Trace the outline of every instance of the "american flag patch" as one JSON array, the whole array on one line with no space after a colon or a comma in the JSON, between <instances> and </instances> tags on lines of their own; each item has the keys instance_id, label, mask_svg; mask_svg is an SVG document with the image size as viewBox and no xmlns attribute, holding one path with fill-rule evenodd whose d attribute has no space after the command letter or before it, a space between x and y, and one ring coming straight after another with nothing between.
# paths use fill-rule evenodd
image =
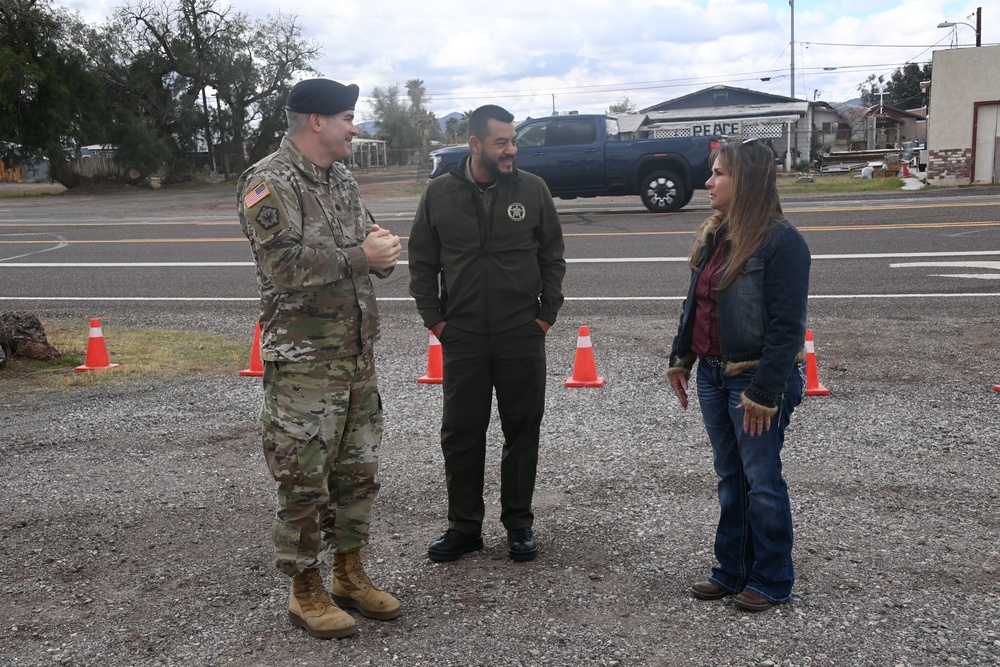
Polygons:
<instances>
[{"instance_id":1,"label":"american flag patch","mask_svg":"<svg viewBox=\"0 0 1000 667\"><path fill-rule=\"evenodd\" d=\"M267 187L266 183L263 182L244 198L244 204L246 208L250 208L270 194L269 190Z\"/></svg>"}]
</instances>

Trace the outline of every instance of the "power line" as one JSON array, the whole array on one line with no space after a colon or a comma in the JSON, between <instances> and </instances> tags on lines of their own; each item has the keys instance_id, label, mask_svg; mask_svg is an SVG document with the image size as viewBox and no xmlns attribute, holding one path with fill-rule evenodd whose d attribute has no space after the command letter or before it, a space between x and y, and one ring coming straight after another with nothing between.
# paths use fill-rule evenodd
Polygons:
<instances>
[{"instance_id":1,"label":"power line","mask_svg":"<svg viewBox=\"0 0 1000 667\"><path fill-rule=\"evenodd\" d=\"M562 96L598 93L611 93L672 88L696 85L718 85L739 82L748 82L777 78L788 75L785 69L771 69L705 77L685 77L673 79L608 83L576 86L550 87L530 89L458 92L459 91L427 91L427 96L437 102L489 98L516 98L555 94ZM815 74L836 72L868 71L886 68L896 69L905 65L905 63L885 63L841 66L833 68L820 66L803 68L804 73Z\"/></svg>"},{"instance_id":2,"label":"power line","mask_svg":"<svg viewBox=\"0 0 1000 667\"><path fill-rule=\"evenodd\" d=\"M800 42L801 44L823 46L849 47L854 48L915 48L928 49L938 45L940 42L930 45L899 44L895 45L891 44L858 44L836 43L810 42Z\"/></svg>"}]
</instances>

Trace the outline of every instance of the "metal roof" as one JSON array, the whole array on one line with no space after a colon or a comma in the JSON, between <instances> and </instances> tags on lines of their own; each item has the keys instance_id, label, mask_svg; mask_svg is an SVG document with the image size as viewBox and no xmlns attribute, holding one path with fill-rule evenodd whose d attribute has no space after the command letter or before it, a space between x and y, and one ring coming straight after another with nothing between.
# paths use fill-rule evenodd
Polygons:
<instances>
[{"instance_id":1,"label":"metal roof","mask_svg":"<svg viewBox=\"0 0 1000 667\"><path fill-rule=\"evenodd\" d=\"M654 112L650 112L648 116L651 122L666 122L686 120L715 119L757 117L784 116L794 114L798 117L803 117L808 113L809 102L801 101L795 102L764 104L720 106L698 109L682 109Z\"/></svg>"},{"instance_id":2,"label":"metal roof","mask_svg":"<svg viewBox=\"0 0 1000 667\"><path fill-rule=\"evenodd\" d=\"M863 120L869 111L869 107L844 103L833 103L832 106L845 122L852 128L857 127Z\"/></svg>"},{"instance_id":3,"label":"metal roof","mask_svg":"<svg viewBox=\"0 0 1000 667\"><path fill-rule=\"evenodd\" d=\"M724 100L723 105L756 104L769 104L800 101L795 98L743 88L724 85L716 85L639 110L641 114L659 111L674 111L682 109L690 109L705 108L719 105L719 99Z\"/></svg>"}]
</instances>

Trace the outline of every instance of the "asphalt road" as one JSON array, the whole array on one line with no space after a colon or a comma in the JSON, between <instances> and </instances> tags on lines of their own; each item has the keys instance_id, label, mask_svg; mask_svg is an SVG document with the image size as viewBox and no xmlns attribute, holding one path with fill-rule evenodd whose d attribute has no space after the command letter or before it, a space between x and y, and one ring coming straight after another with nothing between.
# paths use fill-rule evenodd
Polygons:
<instances>
[{"instance_id":1,"label":"asphalt road","mask_svg":"<svg viewBox=\"0 0 1000 667\"><path fill-rule=\"evenodd\" d=\"M0 308L29 309L44 305L83 314L108 306L148 307L160 314L173 308L214 310L221 304L255 303L256 289L248 246L239 229L231 190L216 188L205 190L148 192L99 196L63 196L0 200ZM815 299L876 301L884 315L939 312L960 296L996 313L1000 291L1000 191L969 189L964 196L917 195L894 199L785 201L785 213L803 232L814 256L810 293ZM690 206L678 214L656 215L645 212L634 198L558 201L570 264L564 288L568 298L598 309L603 304L629 302L641 313L675 309L661 302L681 299L687 282L686 258L696 227L711 212L701 191ZM408 234L416 197L368 197L368 203L382 225L405 238ZM401 265L390 279L378 282L378 296L387 303L408 301L405 245Z\"/></svg>"}]
</instances>

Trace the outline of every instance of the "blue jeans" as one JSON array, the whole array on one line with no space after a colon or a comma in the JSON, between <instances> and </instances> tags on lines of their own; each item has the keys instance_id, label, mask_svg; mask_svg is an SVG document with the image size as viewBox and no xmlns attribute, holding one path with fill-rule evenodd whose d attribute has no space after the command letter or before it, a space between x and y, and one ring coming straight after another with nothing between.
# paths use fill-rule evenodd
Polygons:
<instances>
[{"instance_id":1,"label":"blue jeans","mask_svg":"<svg viewBox=\"0 0 1000 667\"><path fill-rule=\"evenodd\" d=\"M733 377L723 375L722 369L699 363L697 371L698 398L709 439L712 445L715 471L719 478L718 493L721 512L715 540L715 553L718 564L712 571L710 581L733 593L747 589L775 604L789 601L794 580L792 559L793 529L787 486L782 475L781 452L784 436L792 411L801 401L805 388L805 367L803 363L796 364L788 378L785 392L778 400L778 411L772 418L770 428L757 437L743 432L743 410L738 408L741 394L753 377L752 372Z\"/></svg>"}]
</instances>

